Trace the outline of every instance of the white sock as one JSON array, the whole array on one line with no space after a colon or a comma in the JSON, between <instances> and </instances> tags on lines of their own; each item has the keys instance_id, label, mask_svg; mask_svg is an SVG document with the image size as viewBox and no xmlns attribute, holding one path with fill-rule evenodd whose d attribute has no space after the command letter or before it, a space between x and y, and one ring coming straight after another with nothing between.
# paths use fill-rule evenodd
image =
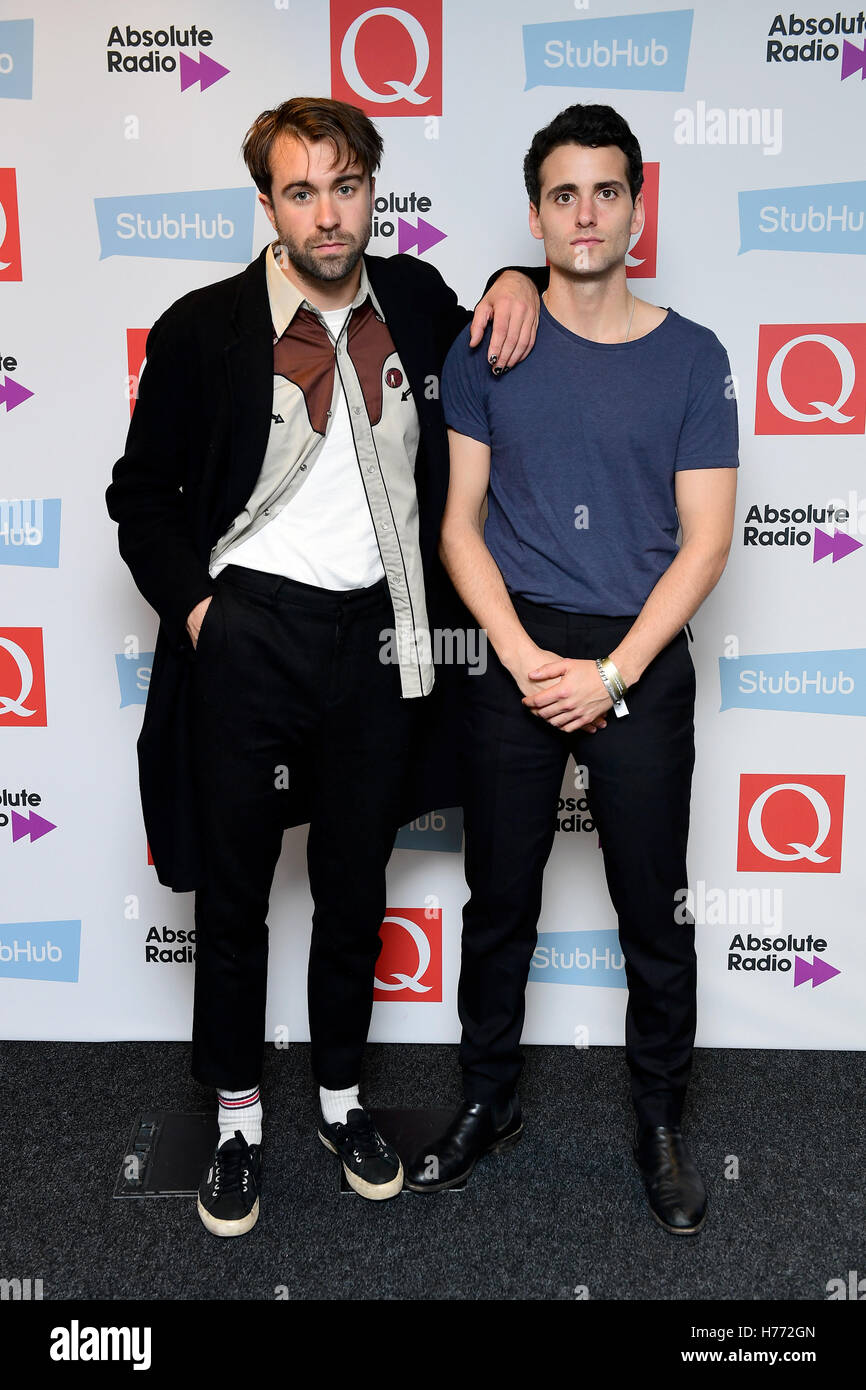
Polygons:
<instances>
[{"instance_id":1,"label":"white sock","mask_svg":"<svg viewBox=\"0 0 866 1390\"><path fill-rule=\"evenodd\" d=\"M332 1124L338 1123L346 1125L349 1109L362 1108L359 1096L359 1084L343 1090L329 1090L320 1086L320 1102L323 1116L327 1123Z\"/></svg>"},{"instance_id":2,"label":"white sock","mask_svg":"<svg viewBox=\"0 0 866 1390\"><path fill-rule=\"evenodd\" d=\"M218 1089L219 1112L220 1146L233 1137L236 1130L240 1130L248 1145L255 1144L260 1145L262 1140L262 1124L263 1112L261 1103L259 1086L240 1091L231 1091Z\"/></svg>"}]
</instances>

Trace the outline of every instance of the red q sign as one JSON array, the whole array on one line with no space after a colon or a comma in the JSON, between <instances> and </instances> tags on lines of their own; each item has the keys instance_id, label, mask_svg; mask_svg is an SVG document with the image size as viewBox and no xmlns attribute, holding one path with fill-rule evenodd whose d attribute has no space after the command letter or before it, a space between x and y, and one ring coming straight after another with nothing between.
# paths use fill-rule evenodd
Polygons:
<instances>
[{"instance_id":1,"label":"red q sign","mask_svg":"<svg viewBox=\"0 0 866 1390\"><path fill-rule=\"evenodd\" d=\"M370 117L442 115L442 0L408 0L392 5L378 5L360 0L331 0L331 60L332 96L360 108Z\"/></svg>"}]
</instances>

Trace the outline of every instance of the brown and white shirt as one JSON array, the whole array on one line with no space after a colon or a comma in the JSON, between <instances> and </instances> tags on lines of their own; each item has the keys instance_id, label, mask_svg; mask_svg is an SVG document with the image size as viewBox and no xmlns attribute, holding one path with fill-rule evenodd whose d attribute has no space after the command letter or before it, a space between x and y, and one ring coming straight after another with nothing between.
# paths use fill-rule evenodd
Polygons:
<instances>
[{"instance_id":1,"label":"brown and white shirt","mask_svg":"<svg viewBox=\"0 0 866 1390\"><path fill-rule=\"evenodd\" d=\"M347 409L358 469L394 610L396 649L403 697L425 696L434 685L419 541L414 469L419 437L418 417L408 380L362 263L360 285L337 340L331 336L321 311L310 303L279 268L279 242L264 259L274 335L274 386L271 428L262 467L251 497L210 553L211 576L230 563L245 563L293 576L290 527L286 528L285 563L279 563L280 544L270 545L267 558L248 542L273 523L308 481L343 411ZM280 541L280 528L275 524L272 539Z\"/></svg>"}]
</instances>

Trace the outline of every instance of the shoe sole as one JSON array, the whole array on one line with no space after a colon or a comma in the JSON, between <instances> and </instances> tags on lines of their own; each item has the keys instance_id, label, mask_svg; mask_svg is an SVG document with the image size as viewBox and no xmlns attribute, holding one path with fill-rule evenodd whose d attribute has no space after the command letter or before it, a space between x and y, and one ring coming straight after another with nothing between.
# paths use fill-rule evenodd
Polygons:
<instances>
[{"instance_id":1,"label":"shoe sole","mask_svg":"<svg viewBox=\"0 0 866 1390\"><path fill-rule=\"evenodd\" d=\"M404 1171L401 1163L398 1158L399 1167L398 1172L394 1179L387 1183L381 1184L370 1183L359 1177L341 1160L343 1169L349 1184L358 1195L370 1200L385 1200L396 1195L402 1190L404 1181ZM339 1158L339 1153L333 1145L321 1132L317 1131L319 1139L328 1150Z\"/></svg>"},{"instance_id":2,"label":"shoe sole","mask_svg":"<svg viewBox=\"0 0 866 1390\"><path fill-rule=\"evenodd\" d=\"M520 1140L523 1130L523 1122L520 1127L512 1133L497 1141L475 1158L465 1172L452 1179L434 1184L413 1184L407 1180L405 1184L406 1188L413 1192L423 1194L432 1193L448 1189L459 1185L469 1178L479 1160L490 1154L506 1152L514 1147Z\"/></svg>"},{"instance_id":3,"label":"shoe sole","mask_svg":"<svg viewBox=\"0 0 866 1390\"><path fill-rule=\"evenodd\" d=\"M699 1234L705 1225L708 1213L709 1202L701 1219L696 1225L689 1227L675 1227L666 1222L657 1214L648 1198L642 1172L636 1158L634 1158L635 1166L641 1178L644 1194L647 1198L647 1205L651 1214L657 1223L665 1230L673 1235L690 1236Z\"/></svg>"},{"instance_id":4,"label":"shoe sole","mask_svg":"<svg viewBox=\"0 0 866 1390\"><path fill-rule=\"evenodd\" d=\"M255 1203L249 1214L245 1217L229 1221L216 1219L203 1205L199 1197L197 1203L198 1213L204 1225L212 1234L222 1237L230 1237L245 1234L256 1224L259 1214L259 1198Z\"/></svg>"}]
</instances>

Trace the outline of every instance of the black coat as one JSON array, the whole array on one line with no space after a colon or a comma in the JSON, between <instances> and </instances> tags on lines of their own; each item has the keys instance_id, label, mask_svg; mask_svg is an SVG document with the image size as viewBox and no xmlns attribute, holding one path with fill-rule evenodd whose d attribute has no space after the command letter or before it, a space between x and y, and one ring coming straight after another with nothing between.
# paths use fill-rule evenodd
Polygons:
<instances>
[{"instance_id":1,"label":"black coat","mask_svg":"<svg viewBox=\"0 0 866 1390\"><path fill-rule=\"evenodd\" d=\"M148 335L146 363L123 457L115 464L106 499L110 515L119 525L119 548L138 588L160 617L148 696L138 746L140 789L146 830L159 881L179 892L197 887L198 863L197 831L190 751L192 645L186 630L187 614L215 588L207 568L211 548L248 501L260 472L272 421L273 337L265 271L266 248L243 273L184 295L161 316ZM470 317L433 267L405 254L386 258L365 256L368 275L409 381L420 420L420 440L415 472L430 627L465 627L470 620L445 575L437 556L438 535L448 487L447 437L439 395L439 379L446 352ZM427 810L460 804L455 746L459 669L437 667L435 691L424 700L423 737L413 753L413 774L402 816L404 822ZM287 798L286 826L310 819L303 779L295 779Z\"/></svg>"}]
</instances>

